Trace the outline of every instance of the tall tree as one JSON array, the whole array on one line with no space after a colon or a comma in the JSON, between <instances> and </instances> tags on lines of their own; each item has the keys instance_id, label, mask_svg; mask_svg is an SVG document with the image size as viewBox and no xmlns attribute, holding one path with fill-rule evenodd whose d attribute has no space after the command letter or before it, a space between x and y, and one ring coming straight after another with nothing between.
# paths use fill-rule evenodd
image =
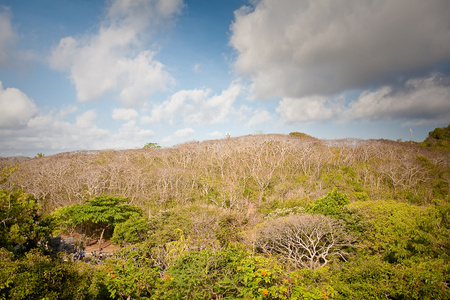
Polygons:
<instances>
[{"instance_id":1,"label":"tall tree","mask_svg":"<svg viewBox=\"0 0 450 300\"><path fill-rule=\"evenodd\" d=\"M57 219L61 229L66 230L74 230L83 233L89 233L98 238L98 249L101 250L101 245L105 231L109 229L113 229L118 224L126 221L131 217L135 217L142 216L143 210L138 207L126 204L128 198L109 196L99 196L92 199L86 200L84 204L77 204L70 206L61 208L57 210L53 214Z\"/></svg>"}]
</instances>

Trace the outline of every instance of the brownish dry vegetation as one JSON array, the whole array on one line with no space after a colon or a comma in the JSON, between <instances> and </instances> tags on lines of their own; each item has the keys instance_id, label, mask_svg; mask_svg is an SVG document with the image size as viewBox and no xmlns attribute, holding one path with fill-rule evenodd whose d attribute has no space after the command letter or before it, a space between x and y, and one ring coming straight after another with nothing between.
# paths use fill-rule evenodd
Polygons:
<instances>
[{"instance_id":1,"label":"brownish dry vegetation","mask_svg":"<svg viewBox=\"0 0 450 300\"><path fill-rule=\"evenodd\" d=\"M325 194L335 187L348 194L351 200L403 199L416 204L428 203L437 196L448 194L450 182L450 152L431 150L414 144L380 140L320 140L309 137L298 137L294 135L251 135L228 139L186 143L173 148L112 151L80 151L30 159L2 159L0 163L3 173L0 188L9 190L19 188L34 195L43 205L44 211L51 212L57 207L71 205L96 195L121 195L130 199L130 204L141 206L151 214L158 210L195 202L217 206L225 209L249 213L261 210L298 204L305 204ZM14 168L10 177L6 176L8 168Z\"/></svg>"}]
</instances>

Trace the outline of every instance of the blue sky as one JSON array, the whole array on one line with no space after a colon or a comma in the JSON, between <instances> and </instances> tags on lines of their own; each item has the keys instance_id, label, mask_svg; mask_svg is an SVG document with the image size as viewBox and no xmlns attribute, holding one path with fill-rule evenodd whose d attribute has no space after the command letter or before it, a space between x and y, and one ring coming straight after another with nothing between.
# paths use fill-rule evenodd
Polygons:
<instances>
[{"instance_id":1,"label":"blue sky","mask_svg":"<svg viewBox=\"0 0 450 300\"><path fill-rule=\"evenodd\" d=\"M0 0L0 152L0 156L51 154L75 150L140 148L150 141L168 147L184 142L224 138L227 131L233 136L260 133L288 133L297 130L322 139L348 138L409 140L411 128L414 140L421 142L434 127L448 126L450 119L450 2L446 0L382 0L376 1L288 0L43 0Z\"/></svg>"}]
</instances>

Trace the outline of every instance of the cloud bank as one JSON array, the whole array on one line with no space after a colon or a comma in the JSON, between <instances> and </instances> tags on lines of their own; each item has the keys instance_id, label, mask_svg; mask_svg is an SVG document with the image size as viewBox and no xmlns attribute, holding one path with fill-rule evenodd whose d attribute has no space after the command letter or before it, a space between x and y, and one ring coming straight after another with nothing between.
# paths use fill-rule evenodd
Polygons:
<instances>
[{"instance_id":1,"label":"cloud bank","mask_svg":"<svg viewBox=\"0 0 450 300\"><path fill-rule=\"evenodd\" d=\"M283 120L287 122L312 122L334 120L340 121L363 120L400 120L414 122L418 124L433 121L434 124L446 124L450 115L450 77L439 74L433 74L433 76L408 80L401 89L395 89L390 86L384 86L372 91L366 89L354 100L347 102L344 96L332 98L317 96L298 98L284 98L277 109Z\"/></svg>"},{"instance_id":2,"label":"cloud bank","mask_svg":"<svg viewBox=\"0 0 450 300\"><path fill-rule=\"evenodd\" d=\"M76 114L78 110L74 107L63 107L58 111L45 114L39 111L34 102L23 92L16 88L3 88L0 81L0 109L2 113L0 120L0 156L6 156L23 155L32 156L39 152L56 152L77 150L102 149L118 149L140 147L156 134L152 130L140 128L133 119L139 115L134 109L115 109L112 113L113 118L122 121L128 121L121 125L117 131L112 131L98 126L98 120L96 111L92 109ZM73 116L74 122L67 121L69 116ZM16 149L26 149L25 152L20 152Z\"/></svg>"},{"instance_id":3,"label":"cloud bank","mask_svg":"<svg viewBox=\"0 0 450 300\"><path fill-rule=\"evenodd\" d=\"M231 25L232 35L229 43L238 51L235 66L239 73L249 77L253 81L255 94L259 98L271 98L275 97L298 98L314 95L332 95L349 89L373 87L390 84L389 80L395 80L406 73L434 67L441 62L450 60L450 2L446 0L380 0L376 1L364 0L357 1L349 0L340 1L328 0L319 1L311 0L262 0L257 2L254 8L244 7L235 12L235 22Z\"/></svg>"},{"instance_id":4,"label":"cloud bank","mask_svg":"<svg viewBox=\"0 0 450 300\"><path fill-rule=\"evenodd\" d=\"M76 88L78 101L89 101L97 99L109 92L118 93L118 98L125 106L134 106L139 105L154 93L165 89L173 80L162 63L155 59L156 52L142 47L149 35L168 22L182 9L182 0L139 0L135 1L121 0L112 1L105 19L102 23L97 33L78 37L64 37L53 50L50 59L50 65L55 69L69 72L71 80Z\"/></svg>"}]
</instances>

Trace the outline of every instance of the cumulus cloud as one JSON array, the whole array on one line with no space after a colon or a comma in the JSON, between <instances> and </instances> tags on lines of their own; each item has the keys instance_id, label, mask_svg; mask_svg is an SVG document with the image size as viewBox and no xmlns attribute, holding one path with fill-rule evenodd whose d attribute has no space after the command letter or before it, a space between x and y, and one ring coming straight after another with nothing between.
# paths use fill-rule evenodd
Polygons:
<instances>
[{"instance_id":1,"label":"cumulus cloud","mask_svg":"<svg viewBox=\"0 0 450 300\"><path fill-rule=\"evenodd\" d=\"M0 119L0 128L8 128L26 125L33 115L37 114L37 108L33 100L29 99L27 95L18 89L14 88L8 88L4 89L1 80L0 82L0 110L2 115Z\"/></svg>"},{"instance_id":2,"label":"cumulus cloud","mask_svg":"<svg viewBox=\"0 0 450 300\"><path fill-rule=\"evenodd\" d=\"M7 64L11 55L12 48L17 40L17 36L12 26L11 19L12 15L9 9L0 5L0 67Z\"/></svg>"},{"instance_id":3,"label":"cumulus cloud","mask_svg":"<svg viewBox=\"0 0 450 300\"><path fill-rule=\"evenodd\" d=\"M165 89L173 80L162 63L153 58L157 52L146 49L142 49L145 36L171 20L180 10L182 6L182 0L141 0L137 1L119 0L113 0L109 8L107 17L102 23L97 33L76 38L71 36L63 38L53 50L50 60L50 65L55 69L69 72L71 79L77 90L77 96L80 101L88 101L97 99L108 92L118 92L119 100L126 105L131 106L140 104L150 95L157 91Z\"/></svg>"},{"instance_id":4,"label":"cumulus cloud","mask_svg":"<svg viewBox=\"0 0 450 300\"><path fill-rule=\"evenodd\" d=\"M273 118L270 113L267 110L263 109L257 109L254 113L254 115L250 118L246 124L247 127L252 127L262 123L268 122L272 120L273 120Z\"/></svg>"},{"instance_id":5,"label":"cumulus cloud","mask_svg":"<svg viewBox=\"0 0 450 300\"><path fill-rule=\"evenodd\" d=\"M411 79L406 82L404 89L396 90L390 87L383 87L373 92L367 91L363 92L356 101L352 101L342 116L346 119L407 119L414 120L447 119L450 114L450 92L449 79L438 74L426 78Z\"/></svg>"},{"instance_id":6,"label":"cumulus cloud","mask_svg":"<svg viewBox=\"0 0 450 300\"><path fill-rule=\"evenodd\" d=\"M89 110L76 117L76 125L80 127L81 128L87 128L92 127L97 116L94 110Z\"/></svg>"},{"instance_id":7,"label":"cumulus cloud","mask_svg":"<svg viewBox=\"0 0 450 300\"><path fill-rule=\"evenodd\" d=\"M322 121L331 119L335 115L335 111L331 107L336 105L328 97L320 96L310 96L312 97L294 98L285 98L281 100L277 111L280 115L283 121L288 122L299 122Z\"/></svg>"},{"instance_id":8,"label":"cumulus cloud","mask_svg":"<svg viewBox=\"0 0 450 300\"><path fill-rule=\"evenodd\" d=\"M230 86L219 95L211 95L211 90L207 89L182 90L174 94L167 100L153 108L150 115L142 118L143 124L150 124L162 122L166 122L172 125L181 121L184 123L194 125L206 125L219 123L225 121L228 115L231 113L233 104L242 91L242 87L239 83L233 82Z\"/></svg>"},{"instance_id":9,"label":"cumulus cloud","mask_svg":"<svg viewBox=\"0 0 450 300\"><path fill-rule=\"evenodd\" d=\"M450 59L450 2L446 0L381 0L377 1L365 0L356 1L350 0L339 1L329 0L318 1L312 0L262 0L257 2L253 8L245 7L235 12L235 22L231 25L232 35L229 43L238 51L235 65L238 72L251 78L256 96L260 98L281 97L291 99L309 97L313 95L332 95L353 88L361 88L393 84L382 80L415 71L424 70ZM320 106L322 102L314 98L313 105ZM309 106L309 114L313 114L314 107Z\"/></svg>"},{"instance_id":10,"label":"cumulus cloud","mask_svg":"<svg viewBox=\"0 0 450 300\"><path fill-rule=\"evenodd\" d=\"M142 129L137 126L135 121L129 121L121 126L118 132L112 135L111 138L115 142L111 143L111 148L128 148L145 145L151 137L155 136L155 134L152 130L146 129Z\"/></svg>"},{"instance_id":11,"label":"cumulus cloud","mask_svg":"<svg viewBox=\"0 0 450 300\"><path fill-rule=\"evenodd\" d=\"M312 122L333 120L346 121L363 119L368 120L390 120L394 119L405 120L409 124L446 123L450 114L450 107L449 103L450 95L450 78L440 74L435 74L429 77L409 79L402 87L383 86L375 90L365 90L355 99L346 99L345 95L335 98L330 98L322 96L315 96L296 99L286 98L281 101L277 111L284 122Z\"/></svg>"},{"instance_id":12,"label":"cumulus cloud","mask_svg":"<svg viewBox=\"0 0 450 300\"><path fill-rule=\"evenodd\" d=\"M138 112L136 110L132 109L120 108L122 109L114 109L112 113L112 118L116 120L120 120L124 121L133 119L137 117L138 116Z\"/></svg>"}]
</instances>

